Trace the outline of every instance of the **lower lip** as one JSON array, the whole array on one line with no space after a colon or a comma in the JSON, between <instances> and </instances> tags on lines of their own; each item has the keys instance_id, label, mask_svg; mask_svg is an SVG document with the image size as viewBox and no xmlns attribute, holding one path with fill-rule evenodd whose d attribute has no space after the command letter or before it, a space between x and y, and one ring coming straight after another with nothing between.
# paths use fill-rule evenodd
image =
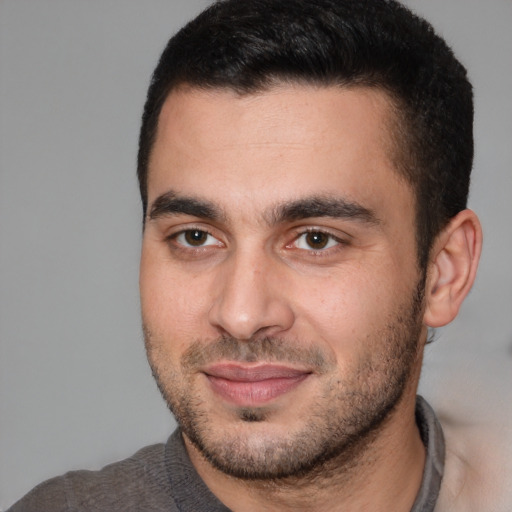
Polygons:
<instances>
[{"instance_id":1,"label":"lower lip","mask_svg":"<svg viewBox=\"0 0 512 512\"><path fill-rule=\"evenodd\" d=\"M260 406L274 399L291 391L307 378L309 374L302 374L292 377L285 377L271 378L258 381L239 381L229 380L224 378L207 375L209 381L214 392L235 405L248 407L253 406Z\"/></svg>"}]
</instances>

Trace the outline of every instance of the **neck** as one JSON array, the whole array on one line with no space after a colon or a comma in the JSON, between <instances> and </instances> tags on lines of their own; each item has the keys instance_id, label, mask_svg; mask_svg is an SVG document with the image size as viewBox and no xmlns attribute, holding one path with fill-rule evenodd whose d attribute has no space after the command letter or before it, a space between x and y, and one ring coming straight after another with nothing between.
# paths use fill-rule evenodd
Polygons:
<instances>
[{"instance_id":1,"label":"neck","mask_svg":"<svg viewBox=\"0 0 512 512\"><path fill-rule=\"evenodd\" d=\"M403 397L379 429L329 462L305 475L271 481L241 480L227 475L214 468L185 437L185 443L193 464L201 477L213 493L228 507L235 512L250 512L263 510L280 512L310 510L330 512L345 510L364 510L369 512L387 510L410 511L421 484L426 452L415 421L415 390L407 390Z\"/></svg>"}]
</instances>

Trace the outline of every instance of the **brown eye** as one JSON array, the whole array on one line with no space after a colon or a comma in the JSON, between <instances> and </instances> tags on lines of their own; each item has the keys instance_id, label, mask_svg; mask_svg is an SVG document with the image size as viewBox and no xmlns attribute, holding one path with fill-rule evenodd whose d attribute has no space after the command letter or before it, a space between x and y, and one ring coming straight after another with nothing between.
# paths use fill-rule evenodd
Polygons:
<instances>
[{"instance_id":1,"label":"brown eye","mask_svg":"<svg viewBox=\"0 0 512 512\"><path fill-rule=\"evenodd\" d=\"M208 237L208 233L204 231L198 230L189 230L184 233L184 238L187 244L193 246L201 246L207 241Z\"/></svg>"},{"instance_id":2,"label":"brown eye","mask_svg":"<svg viewBox=\"0 0 512 512\"><path fill-rule=\"evenodd\" d=\"M306 234L305 241L311 248L316 250L323 249L326 247L331 237L325 233L319 232L310 232Z\"/></svg>"},{"instance_id":3,"label":"brown eye","mask_svg":"<svg viewBox=\"0 0 512 512\"><path fill-rule=\"evenodd\" d=\"M185 247L194 248L204 247L211 246L220 246L221 242L209 233L203 230L195 229L189 229L178 233L172 237L178 244Z\"/></svg>"},{"instance_id":4,"label":"brown eye","mask_svg":"<svg viewBox=\"0 0 512 512\"><path fill-rule=\"evenodd\" d=\"M340 245L340 241L328 233L320 231L309 231L301 234L295 241L293 245L298 249L309 251L323 251L334 247Z\"/></svg>"}]
</instances>

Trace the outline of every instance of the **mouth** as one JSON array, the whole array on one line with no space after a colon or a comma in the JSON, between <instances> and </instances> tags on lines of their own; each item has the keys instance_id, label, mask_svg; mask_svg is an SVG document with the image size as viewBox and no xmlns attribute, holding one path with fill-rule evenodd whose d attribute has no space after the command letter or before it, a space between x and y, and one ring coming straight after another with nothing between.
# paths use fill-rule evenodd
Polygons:
<instances>
[{"instance_id":1,"label":"mouth","mask_svg":"<svg viewBox=\"0 0 512 512\"><path fill-rule=\"evenodd\" d=\"M260 406L293 390L311 375L311 371L278 365L266 364L251 366L229 363L212 365L203 371L206 376L214 393L231 403L243 407Z\"/></svg>"}]
</instances>

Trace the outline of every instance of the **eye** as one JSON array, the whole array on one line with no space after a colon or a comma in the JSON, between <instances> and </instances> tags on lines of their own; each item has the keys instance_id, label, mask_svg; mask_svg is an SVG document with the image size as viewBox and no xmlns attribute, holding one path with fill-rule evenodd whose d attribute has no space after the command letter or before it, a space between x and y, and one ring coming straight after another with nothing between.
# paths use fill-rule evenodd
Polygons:
<instances>
[{"instance_id":1,"label":"eye","mask_svg":"<svg viewBox=\"0 0 512 512\"><path fill-rule=\"evenodd\" d=\"M191 247L195 248L199 247L212 246L216 245L217 246L221 244L219 240L207 232L202 230L194 229L189 229L178 233L172 237L177 243L185 247Z\"/></svg>"},{"instance_id":2,"label":"eye","mask_svg":"<svg viewBox=\"0 0 512 512\"><path fill-rule=\"evenodd\" d=\"M336 246L341 243L334 237L324 232L318 231L310 231L300 235L295 241L293 245L299 249L313 251L322 251Z\"/></svg>"}]
</instances>

